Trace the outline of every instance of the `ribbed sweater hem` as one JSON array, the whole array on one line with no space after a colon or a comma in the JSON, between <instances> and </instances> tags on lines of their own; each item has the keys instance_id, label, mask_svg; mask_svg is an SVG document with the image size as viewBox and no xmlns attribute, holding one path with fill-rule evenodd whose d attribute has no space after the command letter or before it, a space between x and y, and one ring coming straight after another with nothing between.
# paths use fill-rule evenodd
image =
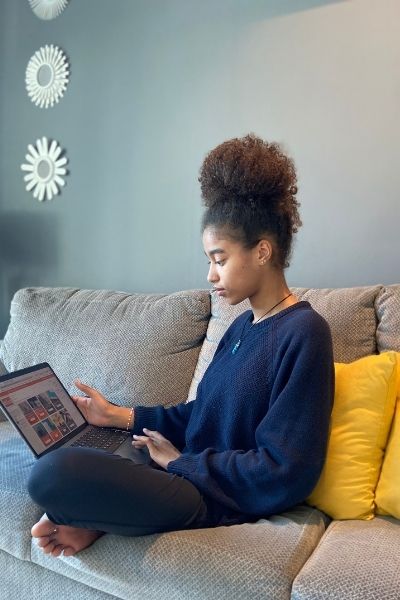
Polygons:
<instances>
[{"instance_id":1,"label":"ribbed sweater hem","mask_svg":"<svg viewBox=\"0 0 400 600\"><path fill-rule=\"evenodd\" d=\"M168 464L168 472L178 474L184 476L194 472L197 468L197 456L190 454L182 454L179 458L172 461Z\"/></svg>"}]
</instances>

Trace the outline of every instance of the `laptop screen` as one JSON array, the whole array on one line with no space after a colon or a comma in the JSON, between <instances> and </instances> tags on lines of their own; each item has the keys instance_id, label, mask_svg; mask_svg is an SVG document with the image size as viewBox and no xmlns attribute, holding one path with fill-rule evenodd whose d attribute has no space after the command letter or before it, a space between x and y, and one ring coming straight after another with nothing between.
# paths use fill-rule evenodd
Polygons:
<instances>
[{"instance_id":1,"label":"laptop screen","mask_svg":"<svg viewBox=\"0 0 400 600\"><path fill-rule=\"evenodd\" d=\"M76 432L82 425L86 425L86 421L71 399L51 368L47 363L39 365L0 377L0 405L37 455L57 444Z\"/></svg>"}]
</instances>

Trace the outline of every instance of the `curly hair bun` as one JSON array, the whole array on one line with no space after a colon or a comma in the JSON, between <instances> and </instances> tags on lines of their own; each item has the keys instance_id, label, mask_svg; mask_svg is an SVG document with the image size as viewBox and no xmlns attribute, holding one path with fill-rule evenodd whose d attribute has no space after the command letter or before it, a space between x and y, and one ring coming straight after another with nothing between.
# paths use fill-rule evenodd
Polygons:
<instances>
[{"instance_id":1,"label":"curly hair bun","mask_svg":"<svg viewBox=\"0 0 400 600\"><path fill-rule=\"evenodd\" d=\"M252 199L267 202L274 198L285 196L287 192L293 193L292 188L296 188L296 171L292 160L284 154L278 144L266 142L253 134L250 134L242 138L234 138L219 145L206 156L201 169L199 179L205 207L209 207L220 199L235 198L245 201Z\"/></svg>"},{"instance_id":2,"label":"curly hair bun","mask_svg":"<svg viewBox=\"0 0 400 600\"><path fill-rule=\"evenodd\" d=\"M296 170L292 159L285 154L277 143L268 143L252 133L242 138L234 138L219 145L206 156L200 170L199 181L201 185L202 198L207 211L203 224L222 223L226 218L226 225L236 229L243 228L248 245L263 223L263 230L273 234L280 245L285 246L282 250L282 255L287 257L293 233L297 232L301 222L298 211Z\"/></svg>"}]
</instances>

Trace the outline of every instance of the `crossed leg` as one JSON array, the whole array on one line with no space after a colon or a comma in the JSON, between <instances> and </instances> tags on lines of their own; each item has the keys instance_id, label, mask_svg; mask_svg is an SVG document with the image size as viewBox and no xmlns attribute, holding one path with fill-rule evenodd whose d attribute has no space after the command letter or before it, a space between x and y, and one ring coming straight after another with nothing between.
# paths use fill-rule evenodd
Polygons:
<instances>
[{"instance_id":1,"label":"crossed leg","mask_svg":"<svg viewBox=\"0 0 400 600\"><path fill-rule=\"evenodd\" d=\"M28 484L28 490L33 500L44 509L45 514L32 528L31 533L45 553L58 557L62 552L66 556L71 556L89 546L104 533L132 536L145 535L166 531L209 526L206 505L199 491L186 479L144 464L137 464L131 460L99 450L84 448L63 448L49 453L37 461L32 470Z\"/></svg>"}]
</instances>

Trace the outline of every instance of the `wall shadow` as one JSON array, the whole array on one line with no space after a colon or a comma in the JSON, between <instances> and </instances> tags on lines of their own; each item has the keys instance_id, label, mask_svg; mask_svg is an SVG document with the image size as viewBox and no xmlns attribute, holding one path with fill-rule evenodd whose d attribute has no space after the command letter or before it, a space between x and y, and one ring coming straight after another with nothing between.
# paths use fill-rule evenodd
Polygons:
<instances>
[{"instance_id":1,"label":"wall shadow","mask_svg":"<svg viewBox=\"0 0 400 600\"><path fill-rule=\"evenodd\" d=\"M1 211L0 216L0 339L3 338L9 322L9 312L11 299L16 291L23 287L49 285L59 264L59 244L57 236L59 225L56 215L52 214L37 214L15 211L11 212Z\"/></svg>"}]
</instances>

